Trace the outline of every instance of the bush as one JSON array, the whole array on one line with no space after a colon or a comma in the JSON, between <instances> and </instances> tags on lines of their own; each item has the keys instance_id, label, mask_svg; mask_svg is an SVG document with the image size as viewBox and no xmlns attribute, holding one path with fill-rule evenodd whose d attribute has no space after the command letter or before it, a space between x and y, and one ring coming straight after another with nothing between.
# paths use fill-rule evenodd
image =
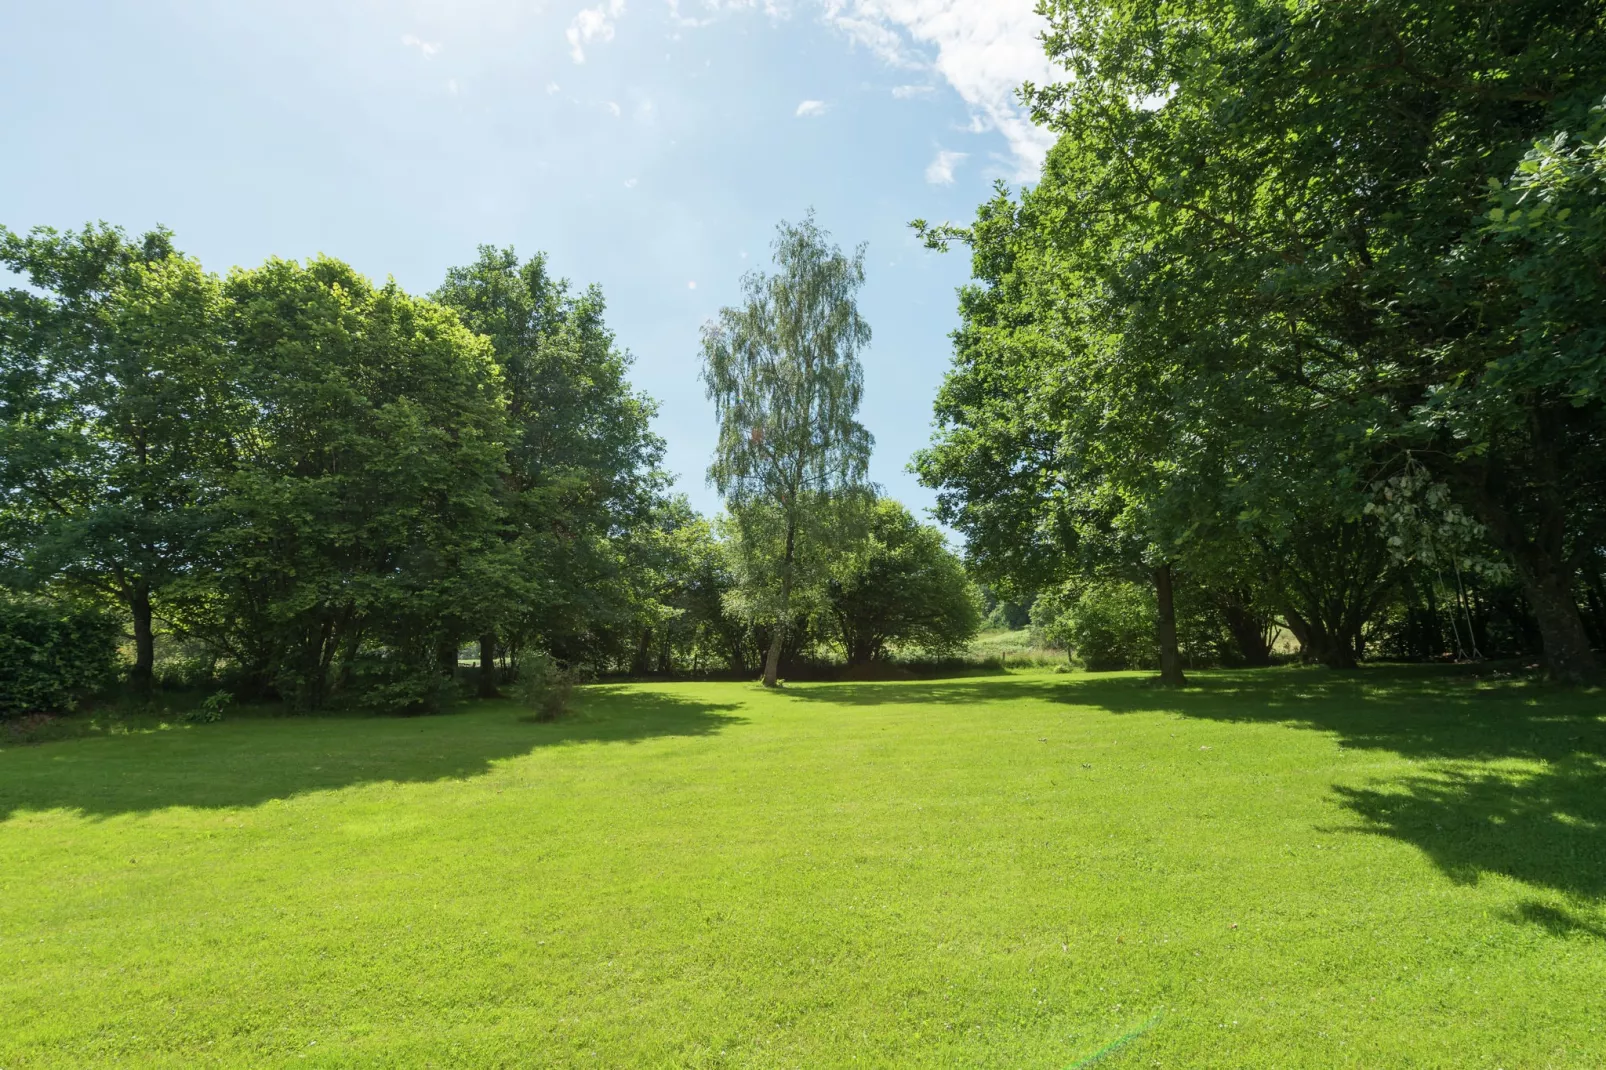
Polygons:
<instances>
[{"instance_id":1,"label":"bush","mask_svg":"<svg viewBox=\"0 0 1606 1070\"><path fill-rule=\"evenodd\" d=\"M1101 581L1078 587L1072 587L1040 597L1033 607L1034 636L1044 644L1067 648L1088 671L1099 671L1156 667L1158 659L1157 637L1157 613L1151 588L1131 582Z\"/></svg>"},{"instance_id":2,"label":"bush","mask_svg":"<svg viewBox=\"0 0 1606 1070\"><path fill-rule=\"evenodd\" d=\"M228 691L220 690L210 696L197 706L184 714L183 719L189 723L216 723L222 721L225 711L232 701L232 697Z\"/></svg>"},{"instance_id":3,"label":"bush","mask_svg":"<svg viewBox=\"0 0 1606 1070\"><path fill-rule=\"evenodd\" d=\"M39 713L57 713L72 710L81 696L113 681L118 668L118 624L100 608L81 603L0 593L0 718Z\"/></svg>"},{"instance_id":4,"label":"bush","mask_svg":"<svg viewBox=\"0 0 1606 1070\"><path fill-rule=\"evenodd\" d=\"M361 706L383 715L416 716L437 714L459 695L458 685L433 665L403 666L398 658L383 666L384 671L377 679L367 682L361 691L359 701Z\"/></svg>"},{"instance_id":5,"label":"bush","mask_svg":"<svg viewBox=\"0 0 1606 1070\"><path fill-rule=\"evenodd\" d=\"M515 691L516 699L531 712L537 721L555 721L567 712L575 681L573 673L561 667L550 655L542 653L525 657L520 661Z\"/></svg>"}]
</instances>

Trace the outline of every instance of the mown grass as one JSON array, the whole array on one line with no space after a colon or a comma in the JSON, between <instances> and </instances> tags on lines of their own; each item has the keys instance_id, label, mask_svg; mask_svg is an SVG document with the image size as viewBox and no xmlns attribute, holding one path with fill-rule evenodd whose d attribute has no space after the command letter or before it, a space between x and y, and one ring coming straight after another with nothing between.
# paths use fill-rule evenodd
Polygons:
<instances>
[{"instance_id":1,"label":"mown grass","mask_svg":"<svg viewBox=\"0 0 1606 1070\"><path fill-rule=\"evenodd\" d=\"M0 1066L957 1066L1100 1067L1600 1067L1606 1056L1606 724L1602 696L1430 671L1370 670L1348 677L1288 669L1199 675L1184 693L1154 691L1140 677L1032 674L955 681L798 685L774 695L747 684L655 684L584 688L571 720L534 725L505 703L427 719L255 719L0 749Z\"/></svg>"}]
</instances>

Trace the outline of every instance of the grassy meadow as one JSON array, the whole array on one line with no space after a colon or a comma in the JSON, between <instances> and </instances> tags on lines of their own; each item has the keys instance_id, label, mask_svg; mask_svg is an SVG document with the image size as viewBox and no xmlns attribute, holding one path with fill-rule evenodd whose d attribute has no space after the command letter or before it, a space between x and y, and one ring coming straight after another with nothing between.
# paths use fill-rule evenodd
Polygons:
<instances>
[{"instance_id":1,"label":"grassy meadow","mask_svg":"<svg viewBox=\"0 0 1606 1070\"><path fill-rule=\"evenodd\" d=\"M1283 669L1197 674L1186 692L1159 692L1137 676L1030 672L953 680L793 685L776 694L736 682L600 685L582 689L570 719L533 724L509 703L485 703L432 719L251 717L0 749L0 1067L168 1066L1029 1067L1601 1067L1606 1051L1606 698L1437 669L1370 669L1348 676Z\"/></svg>"}]
</instances>

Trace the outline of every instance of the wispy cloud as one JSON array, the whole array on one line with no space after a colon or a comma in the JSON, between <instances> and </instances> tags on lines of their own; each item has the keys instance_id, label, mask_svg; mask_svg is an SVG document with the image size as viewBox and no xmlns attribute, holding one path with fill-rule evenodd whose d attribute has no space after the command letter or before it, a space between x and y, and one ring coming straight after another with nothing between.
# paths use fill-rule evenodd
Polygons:
<instances>
[{"instance_id":1,"label":"wispy cloud","mask_svg":"<svg viewBox=\"0 0 1606 1070\"><path fill-rule=\"evenodd\" d=\"M951 185L954 181L954 169L968 157L968 153L946 150L939 150L936 156L926 169L925 178L928 183L939 185Z\"/></svg>"},{"instance_id":2,"label":"wispy cloud","mask_svg":"<svg viewBox=\"0 0 1606 1070\"><path fill-rule=\"evenodd\" d=\"M1036 12L1037 0L975 0L961 4L950 0L823 0L825 20L893 66L931 70L947 81L971 108L977 129L999 131L1008 141L1023 180L1035 177L1053 140L1052 133L1034 125L1018 104L1016 93L1022 82L1050 83L1064 74L1055 70L1044 51L1040 37L1047 24Z\"/></svg>"},{"instance_id":3,"label":"wispy cloud","mask_svg":"<svg viewBox=\"0 0 1606 1070\"><path fill-rule=\"evenodd\" d=\"M622 115L622 110L620 105L616 102L612 101L605 102L605 107L613 117L618 118Z\"/></svg>"},{"instance_id":4,"label":"wispy cloud","mask_svg":"<svg viewBox=\"0 0 1606 1070\"><path fill-rule=\"evenodd\" d=\"M448 79L446 86L448 93L454 96L458 95L460 88L458 82L454 79Z\"/></svg>"},{"instance_id":5,"label":"wispy cloud","mask_svg":"<svg viewBox=\"0 0 1606 1070\"><path fill-rule=\"evenodd\" d=\"M814 117L822 115L828 110L825 101L815 100L804 100L798 105L795 113L796 117Z\"/></svg>"},{"instance_id":6,"label":"wispy cloud","mask_svg":"<svg viewBox=\"0 0 1606 1070\"><path fill-rule=\"evenodd\" d=\"M400 39L403 46L415 48L426 58L432 57L440 51L441 47L439 43L425 41L414 34L407 34Z\"/></svg>"},{"instance_id":7,"label":"wispy cloud","mask_svg":"<svg viewBox=\"0 0 1606 1070\"><path fill-rule=\"evenodd\" d=\"M894 98L904 100L930 95L935 92L935 87L928 85L901 85L893 88L891 92Z\"/></svg>"},{"instance_id":8,"label":"wispy cloud","mask_svg":"<svg viewBox=\"0 0 1606 1070\"><path fill-rule=\"evenodd\" d=\"M625 10L625 0L605 0L596 7L583 9L575 15L566 32L573 61L578 64L584 63L586 59L585 46L593 42L609 42L615 37L615 23Z\"/></svg>"}]
</instances>

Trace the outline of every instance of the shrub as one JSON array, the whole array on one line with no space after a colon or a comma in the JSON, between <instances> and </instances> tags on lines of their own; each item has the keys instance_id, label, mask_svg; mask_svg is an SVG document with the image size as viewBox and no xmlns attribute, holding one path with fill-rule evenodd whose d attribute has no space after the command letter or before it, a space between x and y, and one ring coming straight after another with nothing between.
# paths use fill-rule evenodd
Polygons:
<instances>
[{"instance_id":1,"label":"shrub","mask_svg":"<svg viewBox=\"0 0 1606 1070\"><path fill-rule=\"evenodd\" d=\"M407 716L438 714L458 693L457 684L433 665L405 667L390 663L384 666L384 673L361 689L359 702L362 706L381 714ZM397 663L401 659L388 659Z\"/></svg>"},{"instance_id":2,"label":"shrub","mask_svg":"<svg viewBox=\"0 0 1606 1070\"><path fill-rule=\"evenodd\" d=\"M225 711L232 701L232 697L228 691L220 690L210 696L197 706L185 713L183 719L189 723L216 723L222 721Z\"/></svg>"},{"instance_id":3,"label":"shrub","mask_svg":"<svg viewBox=\"0 0 1606 1070\"><path fill-rule=\"evenodd\" d=\"M555 721L567 712L575 681L572 672L563 668L547 653L527 656L520 661L515 691L516 699L531 712L537 721Z\"/></svg>"},{"instance_id":4,"label":"shrub","mask_svg":"<svg viewBox=\"0 0 1606 1070\"><path fill-rule=\"evenodd\" d=\"M35 713L57 713L72 710L83 695L112 682L118 667L118 624L100 608L82 603L0 593L0 718Z\"/></svg>"},{"instance_id":5,"label":"shrub","mask_svg":"<svg viewBox=\"0 0 1606 1070\"><path fill-rule=\"evenodd\" d=\"M1153 593L1146 585L1119 581L1100 581L1077 587L1072 587L1040 597L1033 607L1034 635L1043 643L1069 649L1086 670L1103 671L1134 668L1153 668L1157 663L1157 621Z\"/></svg>"}]
</instances>

